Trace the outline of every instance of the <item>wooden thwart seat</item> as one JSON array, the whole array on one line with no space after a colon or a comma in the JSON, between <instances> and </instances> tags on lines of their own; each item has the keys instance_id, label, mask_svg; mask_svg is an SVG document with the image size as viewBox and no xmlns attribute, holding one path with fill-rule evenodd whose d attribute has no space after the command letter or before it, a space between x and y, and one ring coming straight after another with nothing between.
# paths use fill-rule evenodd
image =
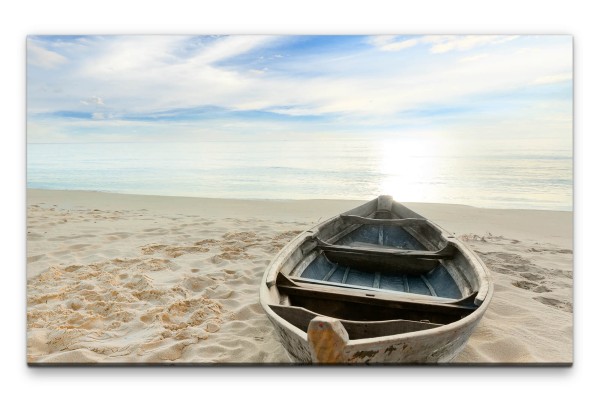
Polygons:
<instances>
[{"instance_id":1,"label":"wooden thwart seat","mask_svg":"<svg viewBox=\"0 0 600 401\"><path fill-rule=\"evenodd\" d=\"M315 238L318 248L324 252L326 257L331 261L349 267L364 270L376 270L380 272L390 272L412 274L425 274L432 270L439 265L439 259L445 259L452 258L456 251L455 245L449 242L442 249L435 251L406 250L383 248L377 248L376 244L371 247L361 246L356 247L344 245L333 245L319 239Z\"/></svg>"},{"instance_id":2,"label":"wooden thwart seat","mask_svg":"<svg viewBox=\"0 0 600 401\"><path fill-rule=\"evenodd\" d=\"M298 285L302 285L302 283L315 284L315 285L335 287L345 288L363 291L374 291L395 294L407 300L413 299L417 301L422 300L427 300L431 302L470 305L474 305L474 303L477 293L473 293L458 299L443 297L438 295L430 290L431 295L429 295L418 293L412 293L407 290L406 281L400 290L384 289L361 285L348 284L343 282L338 282L308 278L296 276L292 278L281 273L291 284ZM285 279L281 278L280 282Z\"/></svg>"},{"instance_id":3,"label":"wooden thwart seat","mask_svg":"<svg viewBox=\"0 0 600 401\"><path fill-rule=\"evenodd\" d=\"M288 295L295 296L341 301L397 309L405 309L413 311L420 311L448 315L467 315L477 308L471 303L467 303L467 298L460 300L453 302L432 302L425 300L418 300L410 299L405 295L359 289L346 288L315 284L295 282L284 274L280 272L277 277L277 287L280 292ZM468 299L472 298L471 294Z\"/></svg>"},{"instance_id":4,"label":"wooden thwart seat","mask_svg":"<svg viewBox=\"0 0 600 401\"><path fill-rule=\"evenodd\" d=\"M441 259L451 258L455 254L456 248L451 242L447 242L443 248L437 251L423 251L417 250L391 249L388 247L383 248L376 245L368 246L359 246L333 245L316 237L315 239L318 247L326 251L339 252L346 252L357 253L376 256L395 256L407 258L418 258Z\"/></svg>"},{"instance_id":5,"label":"wooden thwart seat","mask_svg":"<svg viewBox=\"0 0 600 401\"><path fill-rule=\"evenodd\" d=\"M346 222L357 224L370 225L402 226L412 225L419 224L427 224L427 220L422 218L386 219L369 218L360 216L352 215L340 215L341 218Z\"/></svg>"}]
</instances>

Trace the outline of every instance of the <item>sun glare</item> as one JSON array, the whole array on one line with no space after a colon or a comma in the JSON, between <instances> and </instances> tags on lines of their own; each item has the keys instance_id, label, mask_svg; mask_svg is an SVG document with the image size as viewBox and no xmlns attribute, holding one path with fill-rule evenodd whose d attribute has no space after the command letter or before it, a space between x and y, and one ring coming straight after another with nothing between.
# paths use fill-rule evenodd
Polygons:
<instances>
[{"instance_id":1,"label":"sun glare","mask_svg":"<svg viewBox=\"0 0 600 401\"><path fill-rule=\"evenodd\" d=\"M435 184L436 180L436 172L438 168L436 158L438 143L435 139L415 138L405 139L388 140L382 142L380 152L381 156L380 171L382 178L379 189L379 193L391 195L399 201L434 201L438 195Z\"/></svg>"}]
</instances>

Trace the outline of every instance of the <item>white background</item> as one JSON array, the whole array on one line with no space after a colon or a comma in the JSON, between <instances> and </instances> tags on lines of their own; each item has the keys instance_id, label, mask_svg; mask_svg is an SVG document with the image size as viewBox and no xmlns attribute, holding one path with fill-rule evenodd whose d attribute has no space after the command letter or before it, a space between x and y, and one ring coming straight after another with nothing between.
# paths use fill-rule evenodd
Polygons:
<instances>
[{"instance_id":1,"label":"white background","mask_svg":"<svg viewBox=\"0 0 600 401\"><path fill-rule=\"evenodd\" d=\"M597 222L598 121L599 32L596 12L591 9L592 2L523 1L420 1L410 2L369 0L353 1L215 0L211 2L173 0L128 2L124 0L82 1L35 1L3 2L0 18L1 43L0 142L2 166L2 243L0 257L1 276L4 280L0 288L0 377L2 399L85 400L127 399L142 400L188 398L192 400L241 398L245 399L264 398L321 399L329 396L340 401L344 397L367 400L441 397L445 400L482 398L499 399L567 399L587 389L597 394L598 326L598 264L593 255L598 240L593 227ZM575 294L574 307L575 329L575 362L572 368L540 367L382 368L293 368L281 367L225 368L28 368L25 356L25 41L28 34L106 34L126 34L133 33L230 34L256 33L277 34L426 34L439 33L570 34L574 35L575 245Z\"/></svg>"}]
</instances>

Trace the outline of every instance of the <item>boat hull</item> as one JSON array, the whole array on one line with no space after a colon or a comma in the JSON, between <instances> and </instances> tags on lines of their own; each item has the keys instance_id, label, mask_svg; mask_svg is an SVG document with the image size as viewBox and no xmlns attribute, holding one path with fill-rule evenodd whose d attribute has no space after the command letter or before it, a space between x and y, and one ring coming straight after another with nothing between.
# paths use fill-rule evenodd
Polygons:
<instances>
[{"instance_id":1,"label":"boat hull","mask_svg":"<svg viewBox=\"0 0 600 401\"><path fill-rule=\"evenodd\" d=\"M397 334L388 332L370 337L348 338L336 353L337 357L333 363L342 364L439 364L451 362L465 347L469 338L481 320L491 300L493 289L489 272L483 263L472 250L439 227L433 225L447 243L449 240L460 256L462 263L472 268L470 281L472 286L478 290L472 294L476 307L450 322L437 322L426 320L420 320L428 323L410 322L406 324L426 324L427 328L416 331L402 330L402 326L405 322L402 317L395 317L394 324L401 329ZM301 265L303 261L312 250L306 245L318 235L328 232L335 232L335 226L343 227L339 215L306 231L290 242L274 259L264 275L260 288L260 301L282 344L293 362L303 364L333 362L320 360L307 333L306 323L291 322L274 308L290 307L290 300L285 293L280 293L277 283L285 285L275 279L285 269L290 274L298 269L289 267ZM446 306L450 301L432 297ZM337 294L348 289L338 289L330 290ZM376 324L388 324L392 321L380 320ZM354 322L349 323L366 325L371 322ZM421 217L408 210L410 217ZM306 311L302 313L311 313L319 315L318 311ZM457 301L452 305L463 305L461 301ZM417 304L422 302L422 298L416 298ZM315 288L314 283L309 283L309 288ZM361 212L362 208L352 210ZM396 221L389 224L401 224Z\"/></svg>"}]
</instances>

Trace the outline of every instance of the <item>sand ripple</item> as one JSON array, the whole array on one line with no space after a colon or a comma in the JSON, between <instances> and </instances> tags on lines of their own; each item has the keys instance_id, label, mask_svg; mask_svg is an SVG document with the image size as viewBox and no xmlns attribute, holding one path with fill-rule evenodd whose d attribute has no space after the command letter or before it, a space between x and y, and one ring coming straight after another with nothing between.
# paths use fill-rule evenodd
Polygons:
<instances>
[{"instance_id":1,"label":"sand ripple","mask_svg":"<svg viewBox=\"0 0 600 401\"><path fill-rule=\"evenodd\" d=\"M51 363L139 362L144 363L287 362L288 358L278 341L258 302L257 290L259 282L272 254L299 232L274 230L265 224L259 233L254 228L259 221L229 219L225 225L206 219L175 219L144 214L150 227L127 231L122 227L116 228L115 220L133 218L133 214L97 210L70 212L67 225L72 224L71 232L89 232L85 235L62 235L63 230L55 230L54 222L63 219L66 213L57 208L32 207L29 211L29 236L39 242L39 249L28 260L30 270L35 269L39 274L28 274L28 362ZM42 252L49 242L61 243L50 252ZM30 248L36 248L36 242L30 242ZM111 224L98 224L107 219ZM45 231L45 238L37 232Z\"/></svg>"},{"instance_id":2,"label":"sand ripple","mask_svg":"<svg viewBox=\"0 0 600 401\"><path fill-rule=\"evenodd\" d=\"M492 302L481 323L472 336L464 352L457 357L456 362L549 363L572 363L573 297L572 268L573 264L572 251L552 244L512 239L489 234L483 235L464 235L460 238L473 248L492 272L495 290Z\"/></svg>"}]
</instances>

